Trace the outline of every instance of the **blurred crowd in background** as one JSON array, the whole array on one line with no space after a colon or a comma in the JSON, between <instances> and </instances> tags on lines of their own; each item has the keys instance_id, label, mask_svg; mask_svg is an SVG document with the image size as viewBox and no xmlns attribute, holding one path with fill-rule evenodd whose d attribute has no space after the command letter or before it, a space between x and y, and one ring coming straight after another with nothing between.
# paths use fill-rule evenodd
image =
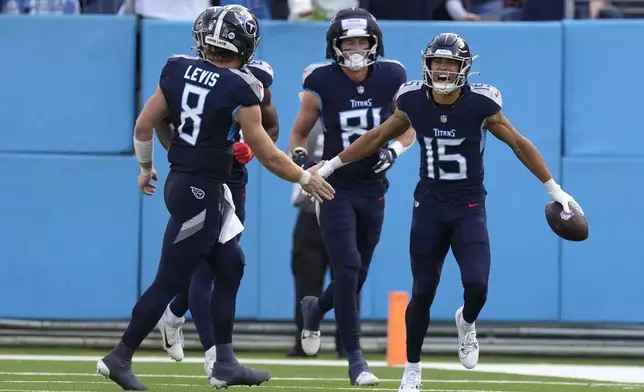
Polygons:
<instances>
[{"instance_id":1,"label":"blurred crowd in background","mask_svg":"<svg viewBox=\"0 0 644 392\"><path fill-rule=\"evenodd\" d=\"M294 21L313 20L329 20L338 10L354 6L368 9L377 19L386 20L495 21L549 21L567 18L584 19L628 18L641 18L644 14L644 0L430 0L0 0L0 9L5 14L135 14L145 18L192 21L205 8L214 5L241 4L252 10L259 18Z\"/></svg>"}]
</instances>

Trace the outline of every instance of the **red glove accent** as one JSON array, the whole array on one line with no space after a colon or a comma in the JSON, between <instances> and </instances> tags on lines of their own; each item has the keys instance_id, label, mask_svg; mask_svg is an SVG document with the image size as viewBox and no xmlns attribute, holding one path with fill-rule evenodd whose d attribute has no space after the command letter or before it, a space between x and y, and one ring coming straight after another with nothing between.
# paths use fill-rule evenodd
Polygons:
<instances>
[{"instance_id":1,"label":"red glove accent","mask_svg":"<svg viewBox=\"0 0 644 392\"><path fill-rule=\"evenodd\" d=\"M247 144L243 142L235 142L233 145L233 150L236 160L241 164L246 164L255 157Z\"/></svg>"}]
</instances>

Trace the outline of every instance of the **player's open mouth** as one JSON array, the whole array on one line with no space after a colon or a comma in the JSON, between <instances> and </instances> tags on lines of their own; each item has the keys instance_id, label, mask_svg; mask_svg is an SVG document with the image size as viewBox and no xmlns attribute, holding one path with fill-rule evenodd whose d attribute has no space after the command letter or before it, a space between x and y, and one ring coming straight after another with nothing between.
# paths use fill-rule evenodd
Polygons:
<instances>
[{"instance_id":1,"label":"player's open mouth","mask_svg":"<svg viewBox=\"0 0 644 392\"><path fill-rule=\"evenodd\" d=\"M449 73L444 73L442 74L435 74L433 78L433 80L437 83L449 83L451 78L450 79Z\"/></svg>"}]
</instances>

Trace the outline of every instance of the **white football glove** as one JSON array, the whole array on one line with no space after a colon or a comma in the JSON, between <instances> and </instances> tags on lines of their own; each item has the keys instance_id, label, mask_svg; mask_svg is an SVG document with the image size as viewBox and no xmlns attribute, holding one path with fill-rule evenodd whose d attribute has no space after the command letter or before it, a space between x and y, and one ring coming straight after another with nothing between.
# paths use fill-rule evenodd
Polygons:
<instances>
[{"instance_id":1,"label":"white football glove","mask_svg":"<svg viewBox=\"0 0 644 392\"><path fill-rule=\"evenodd\" d=\"M551 179L545 183L544 182L544 186L548 192L552 200L562 205L563 209L565 213L570 213L570 204L572 204L579 213L583 216L584 212L580 206L571 195L562 190L561 186L554 181L554 179Z\"/></svg>"}]
</instances>

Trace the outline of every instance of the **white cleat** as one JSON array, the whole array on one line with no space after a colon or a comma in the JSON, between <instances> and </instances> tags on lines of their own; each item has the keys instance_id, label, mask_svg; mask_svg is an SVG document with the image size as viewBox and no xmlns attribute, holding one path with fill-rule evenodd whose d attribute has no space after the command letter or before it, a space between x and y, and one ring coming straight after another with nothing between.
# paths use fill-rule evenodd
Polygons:
<instances>
[{"instance_id":1,"label":"white cleat","mask_svg":"<svg viewBox=\"0 0 644 392\"><path fill-rule=\"evenodd\" d=\"M463 306L462 306L456 311L455 320L458 332L458 342L459 346L458 350L458 354L460 361L465 368L472 369L477 365L479 357L479 346L476 335L475 322L468 326L462 316Z\"/></svg>"},{"instance_id":2,"label":"white cleat","mask_svg":"<svg viewBox=\"0 0 644 392\"><path fill-rule=\"evenodd\" d=\"M184 354L183 350L184 346L184 340L182 330L182 326L185 322L185 317L178 318L175 322L171 322L165 314L164 314L159 321L157 325L161 335L162 343L163 348L172 359L178 362L182 361L184 358Z\"/></svg>"},{"instance_id":3,"label":"white cleat","mask_svg":"<svg viewBox=\"0 0 644 392\"><path fill-rule=\"evenodd\" d=\"M213 368L216 361L216 350L215 346L212 346L205 354L205 358L204 369L208 379L212 378Z\"/></svg>"},{"instance_id":4,"label":"white cleat","mask_svg":"<svg viewBox=\"0 0 644 392\"><path fill-rule=\"evenodd\" d=\"M419 392L421 387L421 370L420 366L417 368L406 368L404 372L400 387L399 386L398 392Z\"/></svg>"},{"instance_id":5,"label":"white cleat","mask_svg":"<svg viewBox=\"0 0 644 392\"><path fill-rule=\"evenodd\" d=\"M379 380L373 373L366 371L364 371L358 375L354 384L354 385L361 386L375 386L379 385Z\"/></svg>"},{"instance_id":6,"label":"white cleat","mask_svg":"<svg viewBox=\"0 0 644 392\"><path fill-rule=\"evenodd\" d=\"M317 355L320 349L321 341L320 337L321 337L320 331L303 330L301 336L301 342L302 348L304 352L307 356L313 356Z\"/></svg>"}]
</instances>

